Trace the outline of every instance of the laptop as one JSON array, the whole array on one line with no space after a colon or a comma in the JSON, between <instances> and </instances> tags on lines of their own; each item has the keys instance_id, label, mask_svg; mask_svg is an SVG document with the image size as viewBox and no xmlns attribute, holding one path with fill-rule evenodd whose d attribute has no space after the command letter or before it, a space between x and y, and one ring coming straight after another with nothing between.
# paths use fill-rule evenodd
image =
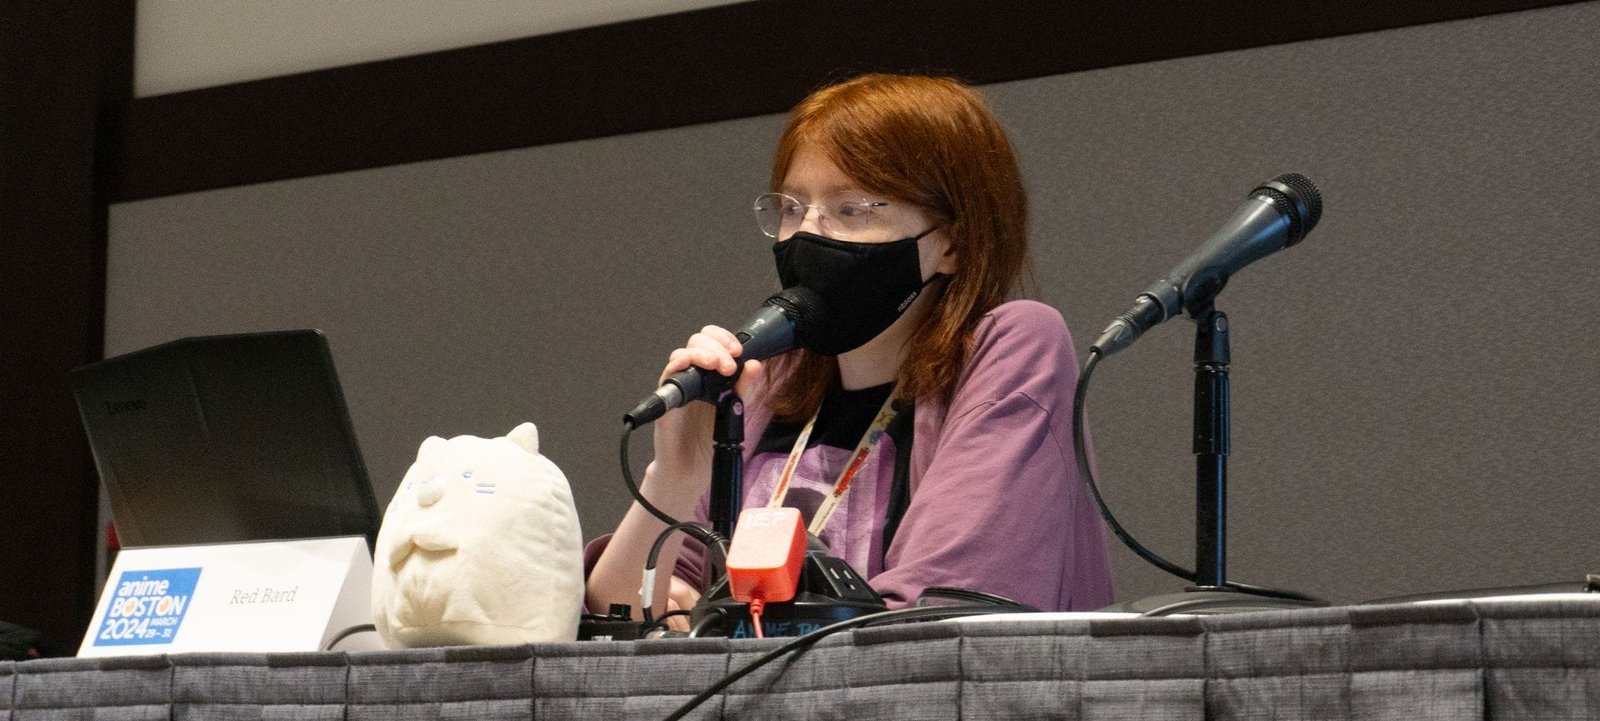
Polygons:
<instances>
[{"instance_id":1,"label":"laptop","mask_svg":"<svg viewBox=\"0 0 1600 721\"><path fill-rule=\"evenodd\" d=\"M316 329L185 338L100 361L72 371L70 383L110 505L120 545L127 547L190 545L361 535L373 549L381 518L353 431L326 339Z\"/></svg>"}]
</instances>

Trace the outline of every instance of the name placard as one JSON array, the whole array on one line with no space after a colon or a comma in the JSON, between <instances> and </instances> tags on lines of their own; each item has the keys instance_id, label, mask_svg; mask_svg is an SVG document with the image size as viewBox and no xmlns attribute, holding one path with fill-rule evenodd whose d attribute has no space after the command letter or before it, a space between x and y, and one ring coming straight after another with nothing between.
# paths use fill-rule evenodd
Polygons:
<instances>
[{"instance_id":1,"label":"name placard","mask_svg":"<svg viewBox=\"0 0 1600 721\"><path fill-rule=\"evenodd\" d=\"M358 537L193 546L131 548L120 551L78 653L80 657L209 651L256 652L321 650L336 634L355 626L372 623L370 592L371 562L365 539Z\"/></svg>"}]
</instances>

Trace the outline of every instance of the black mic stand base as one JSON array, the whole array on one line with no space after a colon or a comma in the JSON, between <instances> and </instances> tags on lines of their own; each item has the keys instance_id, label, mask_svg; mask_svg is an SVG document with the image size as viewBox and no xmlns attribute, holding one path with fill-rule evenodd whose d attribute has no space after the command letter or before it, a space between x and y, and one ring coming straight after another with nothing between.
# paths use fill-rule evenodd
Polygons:
<instances>
[{"instance_id":1,"label":"black mic stand base","mask_svg":"<svg viewBox=\"0 0 1600 721\"><path fill-rule=\"evenodd\" d=\"M809 592L799 592L791 601L766 604L762 617L763 636L771 638L802 636L838 622L887 610L882 603L843 600ZM703 601L694 608L691 619L698 636L711 636L733 638L755 638L748 604L734 600L731 596L723 596Z\"/></svg>"},{"instance_id":2,"label":"black mic stand base","mask_svg":"<svg viewBox=\"0 0 1600 721\"><path fill-rule=\"evenodd\" d=\"M1194 586L1177 593L1160 594L1118 603L1099 610L1106 612L1134 613L1146 616L1189 615L1209 615L1322 607L1329 605L1326 601L1273 596L1242 592L1234 589L1205 586Z\"/></svg>"},{"instance_id":3,"label":"black mic stand base","mask_svg":"<svg viewBox=\"0 0 1600 721\"><path fill-rule=\"evenodd\" d=\"M819 550L807 553L795 598L789 601L766 603L762 618L762 628L766 637L800 636L841 621L887 610L882 598L843 560ZM755 638L748 604L732 598L725 575L704 594L691 612L691 624L697 636L720 636L732 638Z\"/></svg>"}]
</instances>

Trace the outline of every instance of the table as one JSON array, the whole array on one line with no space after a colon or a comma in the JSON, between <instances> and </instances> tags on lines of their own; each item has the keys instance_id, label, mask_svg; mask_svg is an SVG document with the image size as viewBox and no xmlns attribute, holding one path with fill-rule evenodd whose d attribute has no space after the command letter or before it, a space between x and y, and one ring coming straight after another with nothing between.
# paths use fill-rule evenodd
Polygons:
<instances>
[{"instance_id":1,"label":"table","mask_svg":"<svg viewBox=\"0 0 1600 721\"><path fill-rule=\"evenodd\" d=\"M1106 619L1036 617L1002 621L938 622L862 629L825 639L809 650L761 669L707 702L689 718L1104 719L1256 719L1559 720L1600 718L1600 601L1600 597L1345 607L1194 617ZM191 654L100 659L48 659L0 664L0 721L70 718L123 719L471 719L663 718L689 697L784 640L675 639L667 640L292 654Z\"/></svg>"}]
</instances>

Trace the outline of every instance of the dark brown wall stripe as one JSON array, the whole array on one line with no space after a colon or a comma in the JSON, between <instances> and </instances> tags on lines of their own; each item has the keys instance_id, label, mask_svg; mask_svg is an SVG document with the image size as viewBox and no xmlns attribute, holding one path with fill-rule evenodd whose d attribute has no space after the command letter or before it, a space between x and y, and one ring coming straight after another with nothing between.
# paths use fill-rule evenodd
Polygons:
<instances>
[{"instance_id":1,"label":"dark brown wall stripe","mask_svg":"<svg viewBox=\"0 0 1600 721\"><path fill-rule=\"evenodd\" d=\"M782 111L824 81L866 70L948 73L981 84L1558 5L1572 0L1468 0L1416 3L1369 0L1280 3L1161 0L846 2L831 0L788 0L745 3L499 43L136 100L116 113L113 199L119 201L672 127Z\"/></svg>"},{"instance_id":2,"label":"dark brown wall stripe","mask_svg":"<svg viewBox=\"0 0 1600 721\"><path fill-rule=\"evenodd\" d=\"M72 653L93 610L98 509L96 473L67 383L68 370L101 358L104 314L106 213L104 178L96 173L97 156L107 143L101 108L125 106L131 96L134 11L132 2L61 3L50 0L0 2L0 254L0 288L4 288L4 309L0 314L0 407L0 467L7 471L0 483L0 619L41 630L48 651Z\"/></svg>"}]
</instances>

